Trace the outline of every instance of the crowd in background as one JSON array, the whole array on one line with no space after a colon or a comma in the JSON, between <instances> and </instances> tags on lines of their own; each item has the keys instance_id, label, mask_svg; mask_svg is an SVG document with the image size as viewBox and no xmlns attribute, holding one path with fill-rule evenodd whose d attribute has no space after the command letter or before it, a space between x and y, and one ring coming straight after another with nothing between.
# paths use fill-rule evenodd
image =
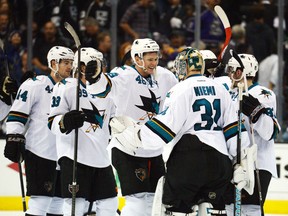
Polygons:
<instances>
[{"instance_id":1,"label":"crowd in background","mask_svg":"<svg viewBox=\"0 0 288 216\"><path fill-rule=\"evenodd\" d=\"M110 68L111 46L117 46L117 64L119 65L125 53L129 50L134 39L147 37L152 38L158 42L161 48L162 56L159 65L172 69L172 63L178 53L185 47L194 45L195 13L195 0L118 0L117 15L117 44L111 44L111 19L112 13L111 0L33 0L33 46L32 69L35 74L49 74L46 55L49 49L56 45L61 45L75 48L74 42L64 27L64 22L69 22L75 29L80 37L82 46L93 47L102 52L108 64L108 72ZM225 32L221 22L218 18L213 9L215 5L221 5L228 17L232 27L232 38L229 46L239 53L249 53L254 55L258 61L260 66L258 81L278 94L278 78L277 31L279 23L278 19L277 0L244 0L240 1L222 0L201 0L201 38L200 49L211 49L217 56L225 39ZM0 0L0 38L3 42L4 48L0 54L0 71L2 76L9 70L10 76L20 84L22 76L28 71L27 64L27 1L19 0ZM283 78L284 82L283 86L285 102L284 111L288 106L288 85L287 80ZM288 54L288 45L284 46L284 60ZM284 10L284 19L287 24L288 12ZM284 25L284 38L288 36L288 32ZM284 68L284 78L287 73L287 67L285 63ZM287 124L288 118L284 116L283 122Z\"/></svg>"}]
</instances>

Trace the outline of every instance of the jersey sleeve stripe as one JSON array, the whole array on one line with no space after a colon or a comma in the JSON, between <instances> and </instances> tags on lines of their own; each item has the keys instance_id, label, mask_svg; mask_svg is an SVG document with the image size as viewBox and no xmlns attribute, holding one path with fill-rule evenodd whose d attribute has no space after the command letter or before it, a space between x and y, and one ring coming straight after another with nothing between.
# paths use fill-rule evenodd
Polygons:
<instances>
[{"instance_id":1,"label":"jersey sleeve stripe","mask_svg":"<svg viewBox=\"0 0 288 216\"><path fill-rule=\"evenodd\" d=\"M153 119L149 121L144 124L152 131L160 137L165 143L169 143L175 136L175 133L172 131L165 125L156 119Z\"/></svg>"},{"instance_id":2,"label":"jersey sleeve stripe","mask_svg":"<svg viewBox=\"0 0 288 216\"><path fill-rule=\"evenodd\" d=\"M238 122L234 122L228 125L223 128L224 134L226 141L227 141L231 138L237 135L238 133ZM241 124L241 132L247 131L246 130L246 129L244 125L245 124Z\"/></svg>"},{"instance_id":3,"label":"jersey sleeve stripe","mask_svg":"<svg viewBox=\"0 0 288 216\"><path fill-rule=\"evenodd\" d=\"M109 78L105 75L105 76L107 80L106 90L100 93L96 94L97 97L104 98L108 95L111 90L112 84Z\"/></svg>"},{"instance_id":4,"label":"jersey sleeve stripe","mask_svg":"<svg viewBox=\"0 0 288 216\"><path fill-rule=\"evenodd\" d=\"M27 114L15 111L10 111L7 119L7 122L19 122L23 124L24 126L27 123L29 115L27 115Z\"/></svg>"}]
</instances>

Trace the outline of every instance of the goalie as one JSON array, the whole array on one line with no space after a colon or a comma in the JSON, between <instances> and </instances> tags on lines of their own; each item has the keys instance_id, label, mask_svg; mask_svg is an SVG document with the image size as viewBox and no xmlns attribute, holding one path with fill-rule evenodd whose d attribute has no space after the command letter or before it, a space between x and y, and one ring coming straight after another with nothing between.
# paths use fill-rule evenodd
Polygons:
<instances>
[{"instance_id":1,"label":"goalie","mask_svg":"<svg viewBox=\"0 0 288 216\"><path fill-rule=\"evenodd\" d=\"M210 215L225 215L225 212L218 211L217 206L228 184L232 178L233 170L231 158L236 156L237 115L228 92L223 85L217 83L203 76L203 58L198 50L191 48L187 48L179 53L175 61L176 73L185 80L174 86L168 93L164 105L164 110L155 117L141 126L128 117L116 117L110 122L113 136L127 148L131 150L141 147L156 150L171 141L174 147L167 162L167 171L163 188L163 193L160 197L160 202L154 200L153 215L197 215L203 216ZM243 163L240 167L235 168L235 173L234 183L241 189L253 188L253 175L249 177L247 163ZM242 140L244 144L249 144L249 138L243 126ZM243 157L243 161L250 161ZM250 153L249 157L255 155ZM160 203L160 207L155 205Z\"/></svg>"}]
</instances>

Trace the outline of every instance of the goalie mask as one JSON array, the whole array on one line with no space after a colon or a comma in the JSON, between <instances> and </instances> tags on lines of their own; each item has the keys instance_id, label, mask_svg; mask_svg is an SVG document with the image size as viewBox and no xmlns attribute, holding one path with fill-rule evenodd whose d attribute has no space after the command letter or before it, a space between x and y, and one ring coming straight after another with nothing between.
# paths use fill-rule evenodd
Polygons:
<instances>
[{"instance_id":1,"label":"goalie mask","mask_svg":"<svg viewBox=\"0 0 288 216\"><path fill-rule=\"evenodd\" d=\"M205 67L204 68L204 74L208 76L210 75L214 75L215 71L215 69L218 65L219 63L215 54L210 50L200 50L200 52L202 56L204 63Z\"/></svg>"},{"instance_id":2,"label":"goalie mask","mask_svg":"<svg viewBox=\"0 0 288 216\"><path fill-rule=\"evenodd\" d=\"M89 47L83 47L82 49L81 47L80 63L84 64L86 66L88 62L92 61L96 61L97 63L97 70L100 72L105 65L104 60L103 54L97 50L93 48ZM76 51L73 64L74 68L73 77L75 77L75 74L78 67L78 51ZM85 74L81 72L82 76L83 75Z\"/></svg>"},{"instance_id":3,"label":"goalie mask","mask_svg":"<svg viewBox=\"0 0 288 216\"><path fill-rule=\"evenodd\" d=\"M203 60L201 53L196 49L189 47L188 47L178 54L174 62L174 66L176 73L178 76L179 80L184 80L190 71L191 72L199 72L202 74L204 73Z\"/></svg>"},{"instance_id":4,"label":"goalie mask","mask_svg":"<svg viewBox=\"0 0 288 216\"><path fill-rule=\"evenodd\" d=\"M69 48L61 46L53 46L49 51L47 55L48 66L56 75L60 76L58 72L59 68L59 64L61 59L70 60L74 61L74 52ZM55 60L56 64L56 70L52 68L52 60Z\"/></svg>"}]
</instances>

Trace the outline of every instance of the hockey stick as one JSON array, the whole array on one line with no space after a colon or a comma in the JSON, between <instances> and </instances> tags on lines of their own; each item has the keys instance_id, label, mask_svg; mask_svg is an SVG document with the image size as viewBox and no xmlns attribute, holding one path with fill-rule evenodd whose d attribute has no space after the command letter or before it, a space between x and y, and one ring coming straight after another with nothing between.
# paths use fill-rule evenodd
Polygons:
<instances>
[{"instance_id":1,"label":"hockey stick","mask_svg":"<svg viewBox=\"0 0 288 216\"><path fill-rule=\"evenodd\" d=\"M238 117L238 125L237 144L237 148L236 163L235 167L236 166L241 164L241 137L242 119L242 106L243 94L242 96L244 86L243 82L239 82L241 83L238 83L238 100L239 104ZM234 216L241 216L241 207L242 203L241 198L241 190L238 190L236 186L235 188L234 201Z\"/></svg>"},{"instance_id":2,"label":"hockey stick","mask_svg":"<svg viewBox=\"0 0 288 216\"><path fill-rule=\"evenodd\" d=\"M259 172L257 161L257 160L256 158L255 165L256 177L258 192L259 198L259 202L260 206L261 216L264 216L265 215L264 212L263 198L262 193L260 177ZM249 124L250 123L251 130L252 144L253 145L255 144L254 131L253 124L250 120Z\"/></svg>"},{"instance_id":3,"label":"hockey stick","mask_svg":"<svg viewBox=\"0 0 288 216\"><path fill-rule=\"evenodd\" d=\"M217 4L214 8L214 10L218 16L222 23L224 27L225 31L225 41L219 55L218 56L218 60L220 63L222 59L229 44L231 37L232 32L231 29L230 23L224 10L218 5Z\"/></svg>"},{"instance_id":4,"label":"hockey stick","mask_svg":"<svg viewBox=\"0 0 288 216\"><path fill-rule=\"evenodd\" d=\"M236 158L236 162L235 166L240 166L241 162L241 138L242 118L242 108L243 94L243 90L245 85L243 82L239 82L238 85L238 101L239 105L238 114L238 126L237 143L237 147L236 149L237 153ZM241 197L241 190L238 190L236 186L235 185L234 198L234 216L241 216L241 208L242 204ZM240 65L241 72L242 71L243 72L244 67L244 66L241 60L237 54L234 50L230 50L230 52L231 56L235 58L238 62ZM240 80L242 79L243 75L243 73L242 74L242 76Z\"/></svg>"},{"instance_id":5,"label":"hockey stick","mask_svg":"<svg viewBox=\"0 0 288 216\"><path fill-rule=\"evenodd\" d=\"M23 210L23 212L26 212L27 208L26 206L25 193L24 184L22 168L20 160L18 162L19 175L20 181L21 195ZM8 64L7 55L4 49L4 44L1 38L0 40L0 48L2 52L4 54L5 68L6 70L6 74L9 78L10 76L10 74ZM11 104L13 104L13 98L11 94Z\"/></svg>"},{"instance_id":6,"label":"hockey stick","mask_svg":"<svg viewBox=\"0 0 288 216\"><path fill-rule=\"evenodd\" d=\"M72 185L69 185L69 190L72 194L72 205L71 216L75 216L76 198L76 194L79 189L79 185L77 185L77 166L78 146L78 129L75 129L74 149L73 171L72 181ZM78 74L77 82L76 95L76 110L79 110L79 101L80 81L80 72L81 68L80 67L81 45L80 40L77 34L72 26L67 22L66 23L65 21L64 26L68 32L69 32L73 39L76 45L78 52L78 66L77 70Z\"/></svg>"}]
</instances>

